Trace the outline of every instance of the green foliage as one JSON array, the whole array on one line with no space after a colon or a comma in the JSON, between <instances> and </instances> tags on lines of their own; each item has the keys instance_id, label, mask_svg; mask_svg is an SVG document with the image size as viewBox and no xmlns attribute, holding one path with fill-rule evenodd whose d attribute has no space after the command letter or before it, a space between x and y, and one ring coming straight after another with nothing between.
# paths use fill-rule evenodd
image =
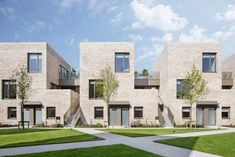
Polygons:
<instances>
[{"instance_id":1,"label":"green foliage","mask_svg":"<svg viewBox=\"0 0 235 157\"><path fill-rule=\"evenodd\" d=\"M147 69L143 69L140 74L139 72L138 74L138 71L135 71L135 77L140 76L149 76L149 73Z\"/></svg>"},{"instance_id":2,"label":"green foliage","mask_svg":"<svg viewBox=\"0 0 235 157\"><path fill-rule=\"evenodd\" d=\"M116 96L118 87L119 87L119 82L116 76L111 67L112 66L106 65L106 66L102 71L101 69L100 76L100 80L102 80L102 86L98 87L101 92L103 93L103 97L104 101L108 104L112 98L113 99Z\"/></svg>"},{"instance_id":3,"label":"green foliage","mask_svg":"<svg viewBox=\"0 0 235 157\"><path fill-rule=\"evenodd\" d=\"M23 105L23 104L27 99L29 90L31 89L32 77L28 74L27 69L28 68L24 65L19 65L18 68L17 68L12 72L11 77L10 75L11 80L15 80L17 81L16 86L16 93L18 97L21 101L21 105Z\"/></svg>"}]
</instances>

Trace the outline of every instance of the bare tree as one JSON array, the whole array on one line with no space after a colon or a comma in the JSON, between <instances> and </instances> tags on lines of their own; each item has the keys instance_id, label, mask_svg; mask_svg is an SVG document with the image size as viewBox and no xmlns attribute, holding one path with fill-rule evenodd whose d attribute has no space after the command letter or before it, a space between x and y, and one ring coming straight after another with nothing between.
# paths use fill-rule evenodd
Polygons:
<instances>
[{"instance_id":1,"label":"bare tree","mask_svg":"<svg viewBox=\"0 0 235 157\"><path fill-rule=\"evenodd\" d=\"M19 65L18 68L17 68L12 72L11 77L10 75L11 80L16 80L16 89L15 89L17 96L20 101L21 111L21 121L22 127L24 130L24 104L28 98L28 94L30 89L31 89L32 77L28 74L27 69L28 68L24 65Z\"/></svg>"}]
</instances>

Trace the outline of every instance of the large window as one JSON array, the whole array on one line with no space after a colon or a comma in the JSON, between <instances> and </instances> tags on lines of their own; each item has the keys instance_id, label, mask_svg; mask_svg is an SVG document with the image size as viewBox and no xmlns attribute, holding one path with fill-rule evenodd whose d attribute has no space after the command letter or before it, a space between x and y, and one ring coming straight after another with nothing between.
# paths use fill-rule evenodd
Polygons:
<instances>
[{"instance_id":1,"label":"large window","mask_svg":"<svg viewBox=\"0 0 235 157\"><path fill-rule=\"evenodd\" d=\"M89 80L89 99L99 99L103 97L103 84L101 80Z\"/></svg>"},{"instance_id":2,"label":"large window","mask_svg":"<svg viewBox=\"0 0 235 157\"><path fill-rule=\"evenodd\" d=\"M129 72L129 53L116 53L115 56L115 72Z\"/></svg>"},{"instance_id":3,"label":"large window","mask_svg":"<svg viewBox=\"0 0 235 157\"><path fill-rule=\"evenodd\" d=\"M230 118L230 107L222 107L222 118Z\"/></svg>"},{"instance_id":4,"label":"large window","mask_svg":"<svg viewBox=\"0 0 235 157\"><path fill-rule=\"evenodd\" d=\"M68 79L69 77L69 73L67 69L66 69L62 66L60 66L60 77L58 78L63 79Z\"/></svg>"},{"instance_id":5,"label":"large window","mask_svg":"<svg viewBox=\"0 0 235 157\"><path fill-rule=\"evenodd\" d=\"M182 118L190 118L190 109L192 108L188 107L182 107Z\"/></svg>"},{"instance_id":6,"label":"large window","mask_svg":"<svg viewBox=\"0 0 235 157\"><path fill-rule=\"evenodd\" d=\"M28 56L28 72L31 73L38 73L42 72L42 54L40 53L29 53Z\"/></svg>"},{"instance_id":7,"label":"large window","mask_svg":"<svg viewBox=\"0 0 235 157\"><path fill-rule=\"evenodd\" d=\"M15 118L17 117L17 112L16 107L8 107L8 119Z\"/></svg>"},{"instance_id":8,"label":"large window","mask_svg":"<svg viewBox=\"0 0 235 157\"><path fill-rule=\"evenodd\" d=\"M185 94L182 89L181 87L181 83L185 80L181 79L177 79L176 82L176 95L178 99L183 99L185 95Z\"/></svg>"},{"instance_id":9,"label":"large window","mask_svg":"<svg viewBox=\"0 0 235 157\"><path fill-rule=\"evenodd\" d=\"M134 107L134 118L143 118L143 107Z\"/></svg>"},{"instance_id":10,"label":"large window","mask_svg":"<svg viewBox=\"0 0 235 157\"><path fill-rule=\"evenodd\" d=\"M216 72L216 53L203 53L202 60L203 72L208 73L212 72L210 73Z\"/></svg>"},{"instance_id":11,"label":"large window","mask_svg":"<svg viewBox=\"0 0 235 157\"><path fill-rule=\"evenodd\" d=\"M55 118L56 116L56 108L54 107L47 107L47 118Z\"/></svg>"},{"instance_id":12,"label":"large window","mask_svg":"<svg viewBox=\"0 0 235 157\"><path fill-rule=\"evenodd\" d=\"M95 117L93 118L103 118L103 107L95 107L95 112L94 110L95 114L94 112Z\"/></svg>"},{"instance_id":13,"label":"large window","mask_svg":"<svg viewBox=\"0 0 235 157\"><path fill-rule=\"evenodd\" d=\"M14 80L3 80L2 83L2 99L15 99L16 97L16 81Z\"/></svg>"}]
</instances>

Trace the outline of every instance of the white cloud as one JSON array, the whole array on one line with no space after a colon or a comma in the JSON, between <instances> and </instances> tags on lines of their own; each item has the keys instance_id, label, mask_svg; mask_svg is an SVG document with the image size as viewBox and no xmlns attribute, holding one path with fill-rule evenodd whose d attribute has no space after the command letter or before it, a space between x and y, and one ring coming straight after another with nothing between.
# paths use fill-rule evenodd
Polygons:
<instances>
[{"instance_id":1,"label":"white cloud","mask_svg":"<svg viewBox=\"0 0 235 157\"><path fill-rule=\"evenodd\" d=\"M217 19L220 20L230 21L235 20L235 5L228 4L230 5L227 6L227 10L223 13L217 13L216 16Z\"/></svg>"},{"instance_id":2,"label":"white cloud","mask_svg":"<svg viewBox=\"0 0 235 157\"><path fill-rule=\"evenodd\" d=\"M168 33L164 34L164 36L162 38L158 37L152 37L151 40L153 42L168 42L173 40L173 37L171 33Z\"/></svg>"},{"instance_id":3,"label":"white cloud","mask_svg":"<svg viewBox=\"0 0 235 157\"><path fill-rule=\"evenodd\" d=\"M191 42L206 42L215 41L219 41L221 42L226 40L230 37L235 34L235 27L232 27L225 31L217 31L209 35L207 30L204 28L196 25L190 30L189 34L181 33L180 37L179 35L179 39L180 41Z\"/></svg>"},{"instance_id":4,"label":"white cloud","mask_svg":"<svg viewBox=\"0 0 235 157\"><path fill-rule=\"evenodd\" d=\"M83 1L79 0L61 0L60 5L60 7L64 9L68 9L74 6L75 5L79 4Z\"/></svg>"},{"instance_id":5,"label":"white cloud","mask_svg":"<svg viewBox=\"0 0 235 157\"><path fill-rule=\"evenodd\" d=\"M0 13L6 17L10 19L15 19L16 15L15 17L15 9L10 7L8 7L0 6Z\"/></svg>"},{"instance_id":6,"label":"white cloud","mask_svg":"<svg viewBox=\"0 0 235 157\"><path fill-rule=\"evenodd\" d=\"M28 23L24 23L26 24L26 27L24 27L25 30L31 33L34 32L39 31L46 28L46 26L45 22L41 21L35 21L35 22L29 25Z\"/></svg>"},{"instance_id":7,"label":"white cloud","mask_svg":"<svg viewBox=\"0 0 235 157\"><path fill-rule=\"evenodd\" d=\"M129 34L128 36L131 40L136 42L137 41L142 41L143 39L144 38L140 35L136 34Z\"/></svg>"},{"instance_id":8,"label":"white cloud","mask_svg":"<svg viewBox=\"0 0 235 157\"><path fill-rule=\"evenodd\" d=\"M154 44L152 48L144 48L139 50L141 54L137 57L137 61L141 61L148 58L156 58L156 56L158 56L161 52L163 50L163 46L160 44Z\"/></svg>"},{"instance_id":9,"label":"white cloud","mask_svg":"<svg viewBox=\"0 0 235 157\"><path fill-rule=\"evenodd\" d=\"M119 13L112 18L110 22L112 23L110 24L117 26L115 25L119 25L123 18L123 12L121 12Z\"/></svg>"},{"instance_id":10,"label":"white cloud","mask_svg":"<svg viewBox=\"0 0 235 157\"><path fill-rule=\"evenodd\" d=\"M179 30L183 28L188 24L188 20L186 18L182 17L181 17L171 9L171 6L167 5L160 4L158 5L155 4L150 1L145 1L133 0L131 4L132 9L134 12L135 17L136 21L132 23L132 28L137 29L147 27L151 28L155 28L164 31L174 31Z\"/></svg>"}]
</instances>

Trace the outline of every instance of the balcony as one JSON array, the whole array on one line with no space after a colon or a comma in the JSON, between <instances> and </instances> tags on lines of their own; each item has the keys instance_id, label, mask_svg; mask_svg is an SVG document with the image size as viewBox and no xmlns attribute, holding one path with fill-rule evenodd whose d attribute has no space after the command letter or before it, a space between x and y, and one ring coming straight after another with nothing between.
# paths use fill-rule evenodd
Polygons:
<instances>
[{"instance_id":1,"label":"balcony","mask_svg":"<svg viewBox=\"0 0 235 157\"><path fill-rule=\"evenodd\" d=\"M80 84L80 83L79 79L60 79L59 81L59 85L62 86L79 86Z\"/></svg>"},{"instance_id":2,"label":"balcony","mask_svg":"<svg viewBox=\"0 0 235 157\"><path fill-rule=\"evenodd\" d=\"M147 77L141 76L139 76L135 78L135 87L147 87L145 88L152 87L159 87L160 83L160 79L158 78Z\"/></svg>"},{"instance_id":3,"label":"balcony","mask_svg":"<svg viewBox=\"0 0 235 157\"><path fill-rule=\"evenodd\" d=\"M234 85L233 84L232 72L222 72L222 87L227 88L225 87L230 88Z\"/></svg>"}]
</instances>

